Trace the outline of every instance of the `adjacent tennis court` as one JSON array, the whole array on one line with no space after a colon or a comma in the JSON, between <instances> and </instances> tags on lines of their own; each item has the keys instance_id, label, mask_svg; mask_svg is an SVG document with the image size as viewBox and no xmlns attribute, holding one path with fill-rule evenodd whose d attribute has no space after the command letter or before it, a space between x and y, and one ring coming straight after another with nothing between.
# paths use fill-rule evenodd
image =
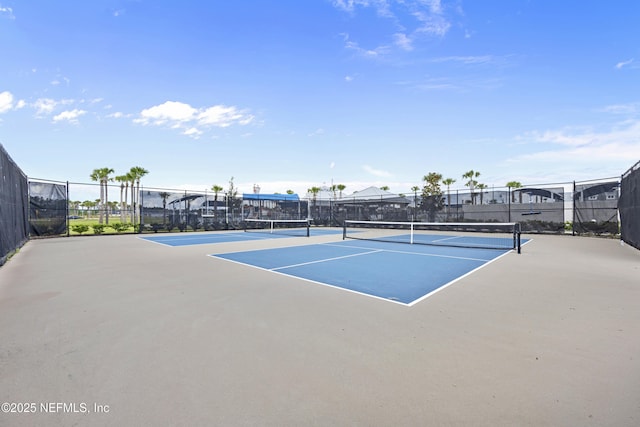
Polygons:
<instances>
[{"instance_id":1,"label":"adjacent tennis court","mask_svg":"<svg viewBox=\"0 0 640 427\"><path fill-rule=\"evenodd\" d=\"M151 236L139 237L144 240L168 246L185 246L235 242L250 241L296 237L307 237L308 230L303 227L301 228L291 228L270 230L268 229L251 229L243 231L216 232L175 234ZM341 230L331 229L313 229L312 236L335 235L340 234Z\"/></svg>"},{"instance_id":2,"label":"adjacent tennis court","mask_svg":"<svg viewBox=\"0 0 640 427\"><path fill-rule=\"evenodd\" d=\"M438 247L374 241L347 241L342 242L217 254L212 256L254 267L324 285L411 306L487 264L508 253L508 250L495 250L464 248Z\"/></svg>"}]
</instances>

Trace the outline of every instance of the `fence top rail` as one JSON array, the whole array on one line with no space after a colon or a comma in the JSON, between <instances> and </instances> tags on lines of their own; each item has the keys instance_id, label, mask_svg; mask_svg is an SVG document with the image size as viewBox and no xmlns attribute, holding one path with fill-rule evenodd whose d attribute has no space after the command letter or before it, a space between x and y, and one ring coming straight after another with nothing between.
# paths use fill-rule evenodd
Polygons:
<instances>
[{"instance_id":1,"label":"fence top rail","mask_svg":"<svg viewBox=\"0 0 640 427\"><path fill-rule=\"evenodd\" d=\"M581 181L546 183L523 184L519 187L512 187L491 185L482 189L474 188L472 191L469 187L447 188L442 188L442 194L473 194L497 192L507 192L516 193L526 191L532 189L540 189L561 188L568 192L571 192L570 188L574 185L582 185L592 183L611 181L615 181L619 182L621 178L616 177L599 178ZM148 186L141 185L139 191L166 192L188 194L212 195L216 193L211 190L196 190ZM29 181L52 183L56 183L64 185L91 186L99 186L100 182L85 182L63 181L51 179L47 179L27 176ZM325 198L321 196L312 197L301 195L299 199L304 200L328 201L326 200L341 200L345 201L359 198L357 194L339 196ZM405 191L407 192L390 193L398 200L398 194L404 195L405 198L410 199L414 198L414 191ZM636 170L640 169L640 160L622 175L623 178L627 176ZM110 182L107 185L112 188L120 188L123 184ZM387 201L385 196L376 200L383 201L393 202L392 198ZM223 196L226 196L226 191L218 193ZM235 197L242 199L241 193ZM421 190L416 194L421 195ZM372 198L372 201L377 199Z\"/></svg>"},{"instance_id":2,"label":"fence top rail","mask_svg":"<svg viewBox=\"0 0 640 427\"><path fill-rule=\"evenodd\" d=\"M640 161L638 161L638 162L626 171L622 176L623 180L625 178L637 170L639 170L640 168Z\"/></svg>"}]
</instances>

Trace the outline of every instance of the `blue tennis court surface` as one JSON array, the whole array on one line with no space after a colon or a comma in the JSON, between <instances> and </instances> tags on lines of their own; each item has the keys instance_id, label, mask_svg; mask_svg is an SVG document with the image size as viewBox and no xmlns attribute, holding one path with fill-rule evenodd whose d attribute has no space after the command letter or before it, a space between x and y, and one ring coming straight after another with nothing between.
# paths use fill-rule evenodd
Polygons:
<instances>
[{"instance_id":1,"label":"blue tennis court surface","mask_svg":"<svg viewBox=\"0 0 640 427\"><path fill-rule=\"evenodd\" d=\"M342 289L407 305L412 305L443 288L464 276L511 251L503 250L438 247L369 241L344 241L342 242L219 254L211 256Z\"/></svg>"},{"instance_id":2,"label":"blue tennis court surface","mask_svg":"<svg viewBox=\"0 0 640 427\"><path fill-rule=\"evenodd\" d=\"M244 241L251 241L267 239L299 237L305 238L306 229L292 229L273 233L266 231L254 231L248 232L236 231L222 232L218 231L207 233L190 233L163 235L145 236L140 238L145 240L169 246L184 246L205 244L224 243ZM331 234L339 234L343 232L333 229L312 229L311 236L317 236Z\"/></svg>"}]
</instances>

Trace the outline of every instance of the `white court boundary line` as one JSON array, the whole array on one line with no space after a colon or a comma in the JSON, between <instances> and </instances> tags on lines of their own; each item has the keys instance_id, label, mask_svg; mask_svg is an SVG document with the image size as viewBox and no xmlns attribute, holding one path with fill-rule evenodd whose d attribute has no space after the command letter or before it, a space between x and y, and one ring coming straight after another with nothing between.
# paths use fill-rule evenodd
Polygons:
<instances>
[{"instance_id":1,"label":"white court boundary line","mask_svg":"<svg viewBox=\"0 0 640 427\"><path fill-rule=\"evenodd\" d=\"M201 233L189 235L178 234L164 235L148 235L136 236L138 239L154 243L173 248L190 246L200 244L234 243L240 241L251 241L270 240L274 237L254 235L238 231L233 231L229 232L223 232L216 234L203 234ZM214 240L222 240L223 238L230 236L237 237L237 240L225 241L221 242L217 241L212 241L204 243L195 243L191 245L186 244L178 245L169 244L155 240L154 238L167 238L173 242L177 242L193 240L209 240L207 239L214 236ZM297 236L285 236L288 237L299 237Z\"/></svg>"}]
</instances>

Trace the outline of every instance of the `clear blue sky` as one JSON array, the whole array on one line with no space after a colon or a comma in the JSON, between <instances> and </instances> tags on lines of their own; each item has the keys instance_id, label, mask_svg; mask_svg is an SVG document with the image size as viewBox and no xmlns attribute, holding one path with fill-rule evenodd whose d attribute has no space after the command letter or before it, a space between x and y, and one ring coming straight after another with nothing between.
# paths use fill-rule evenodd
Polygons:
<instances>
[{"instance_id":1,"label":"clear blue sky","mask_svg":"<svg viewBox=\"0 0 640 427\"><path fill-rule=\"evenodd\" d=\"M289 0L221 1L95 0L88 1L0 0L0 142L28 176L86 183L93 168L110 167L119 175L138 165L151 171L142 183L148 186L204 190L215 184L226 187L231 176L242 192L250 192L256 182L264 192L306 191L311 186L346 184L346 193L374 185L405 193L431 171L458 180L454 187L464 188L462 174L471 169L481 172L479 181L489 186L502 186L513 179L526 185L618 176L640 159L640 1L415 0Z\"/></svg>"}]
</instances>

